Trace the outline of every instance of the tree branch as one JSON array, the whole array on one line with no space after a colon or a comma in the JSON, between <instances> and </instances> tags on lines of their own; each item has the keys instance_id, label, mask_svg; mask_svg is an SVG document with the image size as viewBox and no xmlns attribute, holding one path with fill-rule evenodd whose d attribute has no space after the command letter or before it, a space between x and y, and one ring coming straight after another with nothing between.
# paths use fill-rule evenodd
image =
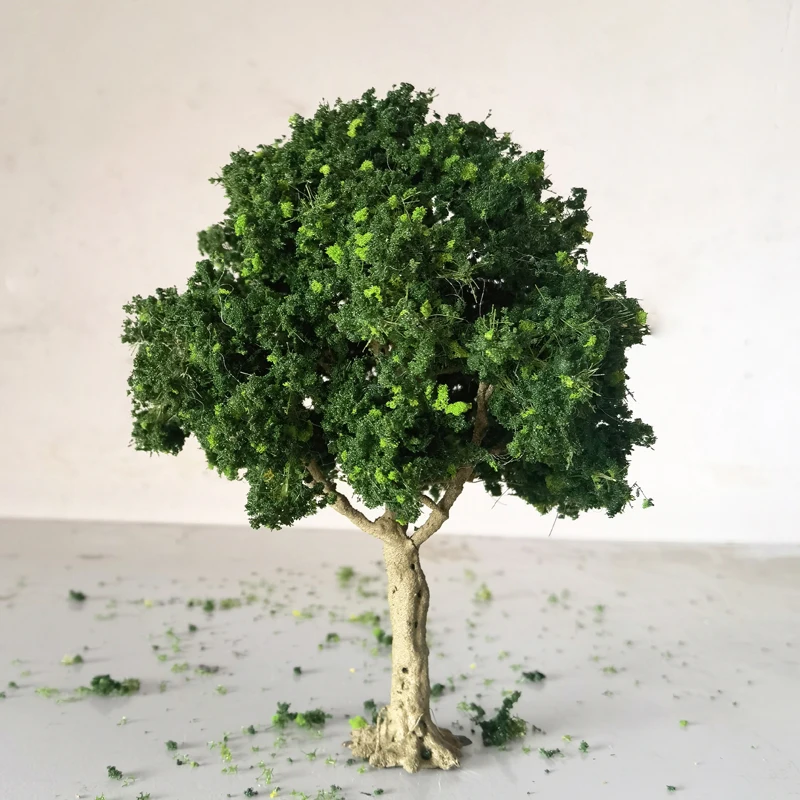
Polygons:
<instances>
[{"instance_id":1,"label":"tree branch","mask_svg":"<svg viewBox=\"0 0 800 800\"><path fill-rule=\"evenodd\" d=\"M483 439L488 428L488 402L494 390L492 385L480 382L477 393L477 408L472 441L474 445L480 446Z\"/></svg>"},{"instance_id":2,"label":"tree branch","mask_svg":"<svg viewBox=\"0 0 800 800\"><path fill-rule=\"evenodd\" d=\"M424 505L431 509L431 513L423 525L415 531L411 538L414 544L418 547L430 538L444 523L449 517L449 511L462 492L465 483L472 478L475 464L463 465L457 470L456 474L446 485L444 494L441 500L437 503L423 493L420 500ZM488 403L494 389L492 385L481 382L478 387L477 398L477 405L472 440L473 445L480 446L488 428Z\"/></svg>"},{"instance_id":3,"label":"tree branch","mask_svg":"<svg viewBox=\"0 0 800 800\"><path fill-rule=\"evenodd\" d=\"M373 521L364 515L360 510L356 509L344 495L337 490L336 486L324 473L316 460L312 460L305 466L314 482L322 485L326 493L334 495L336 499L332 506L336 511L345 517L362 530L385 543L396 542L399 538L390 525L382 524L380 520Z\"/></svg>"},{"instance_id":4,"label":"tree branch","mask_svg":"<svg viewBox=\"0 0 800 800\"><path fill-rule=\"evenodd\" d=\"M438 504L430 497L426 494L422 493L419 498L421 503L433 511L435 510L439 510Z\"/></svg>"}]
</instances>

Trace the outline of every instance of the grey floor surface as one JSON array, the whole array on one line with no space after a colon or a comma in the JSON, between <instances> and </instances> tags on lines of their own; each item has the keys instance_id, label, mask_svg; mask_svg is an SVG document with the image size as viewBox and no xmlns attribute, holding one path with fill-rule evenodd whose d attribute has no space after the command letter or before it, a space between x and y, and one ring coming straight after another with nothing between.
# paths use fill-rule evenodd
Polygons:
<instances>
[{"instance_id":1,"label":"grey floor surface","mask_svg":"<svg viewBox=\"0 0 800 800\"><path fill-rule=\"evenodd\" d=\"M0 799L101 798L108 800L200 800L249 796L359 799L383 788L385 798L525 798L637 800L667 797L718 800L779 800L800 796L800 549L697 547L477 538L436 535L421 552L433 595L430 631L432 680L448 687L434 706L437 721L473 738L458 771L410 774L347 765L348 715L364 714L363 701L387 699L389 651L377 645L370 626L349 618L373 611L387 624L379 545L365 534L315 531L255 532L247 528L0 522L0 748ZM477 702L491 714L509 690L522 690L517 713L547 733L533 733L502 751L483 747L460 703ZM281 734L270 723L278 701L298 711L319 707L333 716L317 734L292 726ZM82 697L73 691L99 674L142 680L139 694L123 698ZM192 599L216 601L213 614L188 604ZM336 577L342 565L356 572L344 587ZM521 673L538 670L547 676L539 683L526 682ZM134 782L109 780L109 764ZM474 600L484 583L493 596L487 603ZM65 666L61 658L78 654L85 663ZM70 589L88 595L82 604L68 599ZM166 750L167 740L178 742L177 753ZM540 750L561 750L548 759Z\"/></svg>"}]
</instances>

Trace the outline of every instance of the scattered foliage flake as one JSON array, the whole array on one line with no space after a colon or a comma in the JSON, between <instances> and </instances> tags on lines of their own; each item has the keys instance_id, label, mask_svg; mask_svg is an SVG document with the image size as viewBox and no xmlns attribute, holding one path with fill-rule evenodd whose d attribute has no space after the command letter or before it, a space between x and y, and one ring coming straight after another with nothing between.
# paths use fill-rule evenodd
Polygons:
<instances>
[{"instance_id":1,"label":"scattered foliage flake","mask_svg":"<svg viewBox=\"0 0 800 800\"><path fill-rule=\"evenodd\" d=\"M557 755L561 755L561 751L559 748L551 749L539 748L539 754L546 758L550 759Z\"/></svg>"},{"instance_id":2,"label":"scattered foliage flake","mask_svg":"<svg viewBox=\"0 0 800 800\"><path fill-rule=\"evenodd\" d=\"M476 602L485 603L490 601L493 599L493 595L491 591L485 583L483 583L476 592L474 598Z\"/></svg>"},{"instance_id":3,"label":"scattered foliage flake","mask_svg":"<svg viewBox=\"0 0 800 800\"><path fill-rule=\"evenodd\" d=\"M524 679L531 682L541 682L546 679L546 675L537 670L531 672L527 672L523 671L521 674Z\"/></svg>"},{"instance_id":4,"label":"scattered foliage flake","mask_svg":"<svg viewBox=\"0 0 800 800\"><path fill-rule=\"evenodd\" d=\"M488 746L504 746L513 739L523 737L527 731L527 723L522 719L511 714L511 709L521 696L521 692L515 691L503 699L501 707L493 718L487 719L483 708L475 704L459 704L459 709L465 710L470 714L473 721L481 728L483 745Z\"/></svg>"}]
</instances>

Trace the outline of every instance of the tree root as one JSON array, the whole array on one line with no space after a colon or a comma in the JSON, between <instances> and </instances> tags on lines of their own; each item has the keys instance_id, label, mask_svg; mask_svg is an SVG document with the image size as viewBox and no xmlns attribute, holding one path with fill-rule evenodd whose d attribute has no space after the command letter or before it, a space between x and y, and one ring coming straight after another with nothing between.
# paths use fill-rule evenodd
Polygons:
<instances>
[{"instance_id":1,"label":"tree root","mask_svg":"<svg viewBox=\"0 0 800 800\"><path fill-rule=\"evenodd\" d=\"M411 774L423 769L449 769L459 766L462 742L448 730L439 728L432 721L429 715L420 715L415 721L404 717L398 721L395 713L390 707L381 711L376 725L353 731L352 739L348 743L354 756L367 759L372 767L401 767Z\"/></svg>"}]
</instances>

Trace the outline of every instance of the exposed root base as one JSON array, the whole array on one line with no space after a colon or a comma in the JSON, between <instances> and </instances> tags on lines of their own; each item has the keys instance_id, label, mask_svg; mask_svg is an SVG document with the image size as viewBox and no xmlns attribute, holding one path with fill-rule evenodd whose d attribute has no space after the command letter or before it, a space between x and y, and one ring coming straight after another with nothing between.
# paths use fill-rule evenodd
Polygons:
<instances>
[{"instance_id":1,"label":"exposed root base","mask_svg":"<svg viewBox=\"0 0 800 800\"><path fill-rule=\"evenodd\" d=\"M394 710L385 707L381 712L376 725L354 731L349 744L354 756L367 759L372 767L401 767L411 774L423 769L450 769L458 766L462 743L449 730L438 728L427 714L411 721L406 718L396 721Z\"/></svg>"}]
</instances>

